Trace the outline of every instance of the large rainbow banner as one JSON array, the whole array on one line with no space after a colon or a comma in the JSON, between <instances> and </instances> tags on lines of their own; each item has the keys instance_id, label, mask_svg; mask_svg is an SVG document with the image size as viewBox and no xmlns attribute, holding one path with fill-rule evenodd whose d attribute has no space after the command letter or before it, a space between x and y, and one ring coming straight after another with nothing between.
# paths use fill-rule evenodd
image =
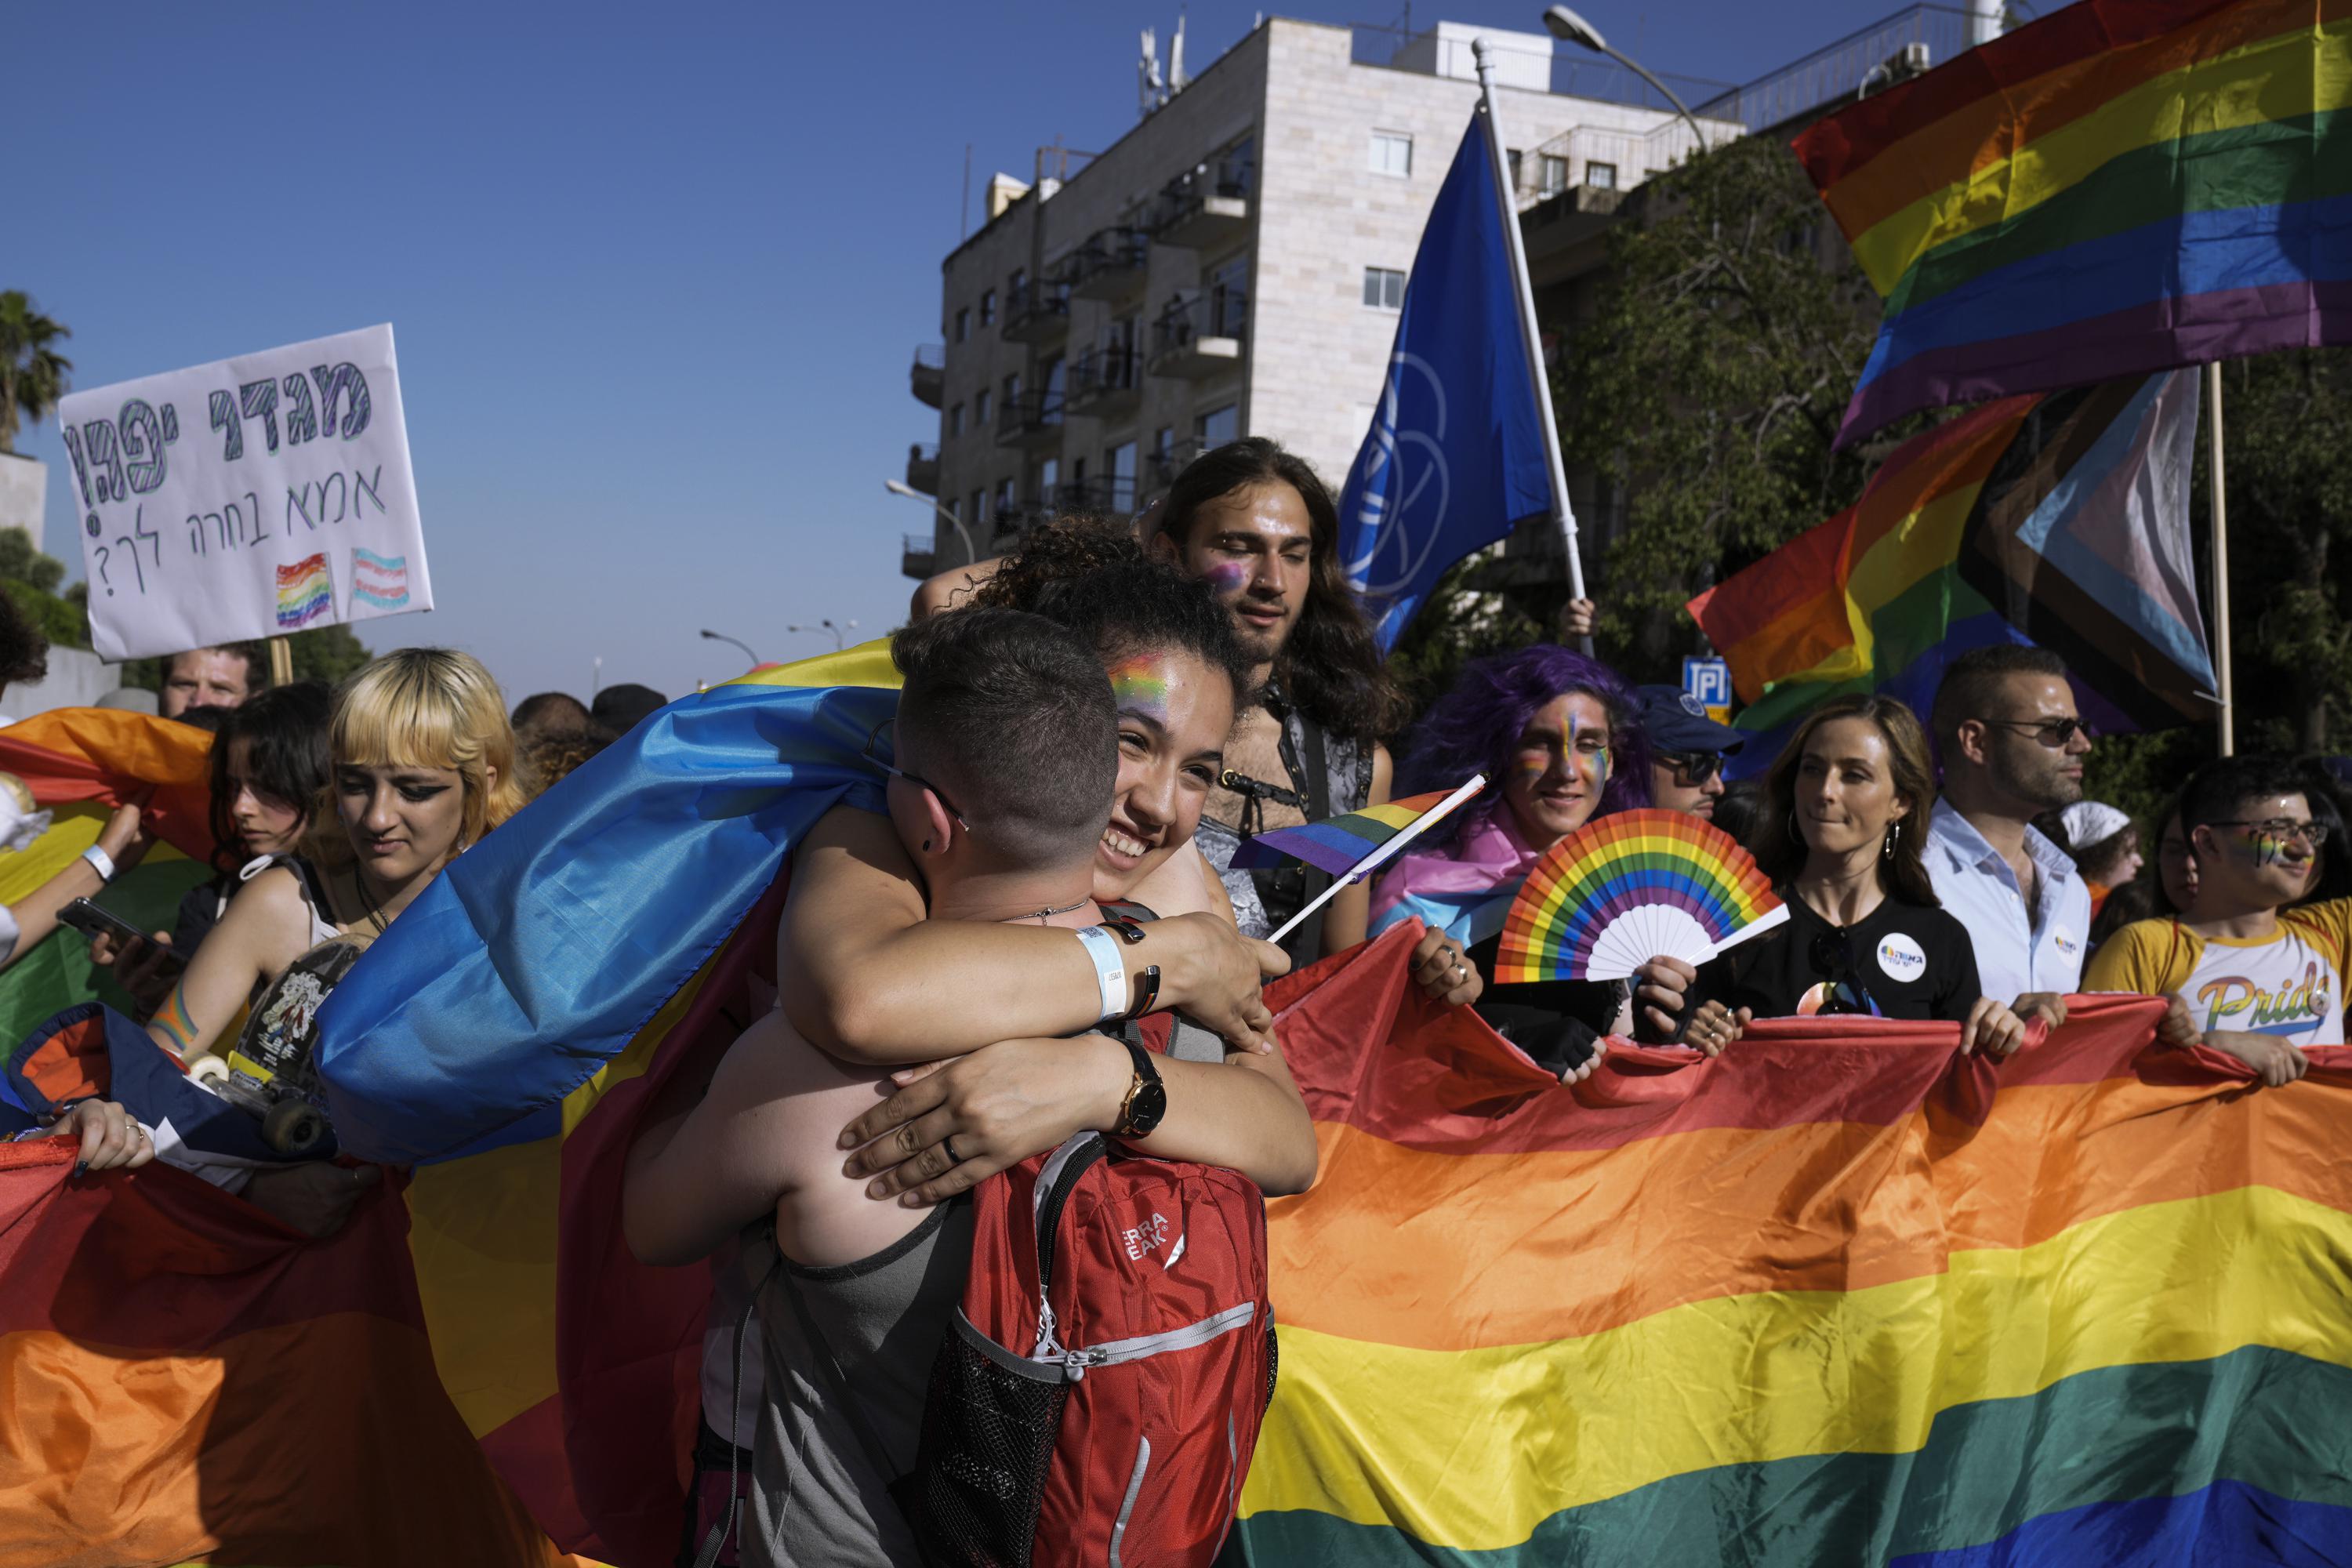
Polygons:
<instances>
[{"instance_id":1,"label":"large rainbow banner","mask_svg":"<svg viewBox=\"0 0 2352 1568\"><path fill-rule=\"evenodd\" d=\"M1843 442L1911 412L2283 349L2352 342L2352 8L2339 0L2079 0L1920 77L1864 99L1811 126L1794 147L1885 306L1882 327L1843 421Z\"/></svg>"},{"instance_id":2,"label":"large rainbow banner","mask_svg":"<svg viewBox=\"0 0 2352 1568\"><path fill-rule=\"evenodd\" d=\"M1688 1052L1620 1048L1589 1081L1565 1088L1463 1011L1427 1003L1407 975L1416 922L1276 986L1281 1038L1318 1126L1322 1164L1313 1190L1269 1207L1281 1376L1242 1501L1238 1552L1248 1563L1324 1568L1373 1564L1900 1565L2335 1564L2352 1553L2352 1049L2316 1050L2309 1077L2280 1090L2252 1088L2234 1061L2152 1047L2153 1000L2078 997L2064 1028L2003 1065L1958 1056L1955 1026L1847 1019L1772 1021L1709 1063Z\"/></svg>"}]
</instances>

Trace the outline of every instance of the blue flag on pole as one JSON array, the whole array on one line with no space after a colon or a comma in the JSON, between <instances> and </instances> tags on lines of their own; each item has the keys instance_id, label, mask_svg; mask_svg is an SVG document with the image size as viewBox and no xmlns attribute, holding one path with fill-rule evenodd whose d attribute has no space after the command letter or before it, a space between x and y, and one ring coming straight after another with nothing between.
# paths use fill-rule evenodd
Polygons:
<instances>
[{"instance_id":1,"label":"blue flag on pole","mask_svg":"<svg viewBox=\"0 0 2352 1568\"><path fill-rule=\"evenodd\" d=\"M1483 125L1475 115L1431 211L1405 292L1387 376L1371 427L1349 474L1339 502L1341 561L1374 621L1382 649L1391 648L1444 571L1470 553L1507 537L1519 519L1552 513L1549 464L1497 186Z\"/></svg>"}]
</instances>

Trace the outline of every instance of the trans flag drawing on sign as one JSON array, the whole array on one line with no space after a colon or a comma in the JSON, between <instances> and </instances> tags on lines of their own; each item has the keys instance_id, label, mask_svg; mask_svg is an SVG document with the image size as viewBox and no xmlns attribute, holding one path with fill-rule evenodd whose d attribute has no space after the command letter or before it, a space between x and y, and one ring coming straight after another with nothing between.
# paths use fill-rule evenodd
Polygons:
<instances>
[{"instance_id":1,"label":"trans flag drawing on sign","mask_svg":"<svg viewBox=\"0 0 2352 1568\"><path fill-rule=\"evenodd\" d=\"M1390 648L1447 568L1474 552L1506 538L1518 520L1552 512L1549 465L1497 187L1483 125L1475 115L1430 213L1408 284L1384 386L1368 435L1346 481L1339 503L1341 559L1376 625L1382 649Z\"/></svg>"}]
</instances>

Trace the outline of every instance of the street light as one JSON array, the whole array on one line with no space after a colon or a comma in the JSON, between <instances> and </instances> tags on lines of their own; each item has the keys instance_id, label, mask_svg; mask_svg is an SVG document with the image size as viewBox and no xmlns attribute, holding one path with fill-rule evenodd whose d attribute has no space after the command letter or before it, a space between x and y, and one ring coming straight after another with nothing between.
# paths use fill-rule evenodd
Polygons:
<instances>
[{"instance_id":1,"label":"street light","mask_svg":"<svg viewBox=\"0 0 2352 1568\"><path fill-rule=\"evenodd\" d=\"M705 629L700 632L701 638L729 643L740 648L747 657L752 668L757 668L761 662L756 652L741 640L712 630Z\"/></svg>"},{"instance_id":2,"label":"street light","mask_svg":"<svg viewBox=\"0 0 2352 1568\"><path fill-rule=\"evenodd\" d=\"M1672 104L1693 132L1702 152L1707 150L1707 140L1692 112L1673 90L1641 64L1608 46L1598 30L1565 5L1550 5L1542 17L1547 30L1557 38L1605 56L1627 67L1664 95Z\"/></svg>"},{"instance_id":3,"label":"street light","mask_svg":"<svg viewBox=\"0 0 2352 1568\"><path fill-rule=\"evenodd\" d=\"M856 629L859 623L854 617L837 625L827 617L816 625L793 624L785 628L792 633L814 633L822 631L832 634L836 645L836 651L841 651L845 646L844 631Z\"/></svg>"},{"instance_id":4,"label":"street light","mask_svg":"<svg viewBox=\"0 0 2352 1568\"><path fill-rule=\"evenodd\" d=\"M942 506L932 498L924 495L900 480L886 479L886 490L894 494L925 502L932 506L935 511L953 527L965 550L965 565L976 562L978 558L973 542L963 522L954 512Z\"/></svg>"}]
</instances>

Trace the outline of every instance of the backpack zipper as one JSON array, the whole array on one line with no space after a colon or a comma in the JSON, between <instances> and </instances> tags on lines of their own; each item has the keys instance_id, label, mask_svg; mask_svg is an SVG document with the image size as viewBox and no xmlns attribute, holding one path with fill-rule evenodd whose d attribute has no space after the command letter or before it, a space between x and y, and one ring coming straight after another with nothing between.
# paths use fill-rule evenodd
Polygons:
<instances>
[{"instance_id":1,"label":"backpack zipper","mask_svg":"<svg viewBox=\"0 0 2352 1568\"><path fill-rule=\"evenodd\" d=\"M1040 1285L1038 1335L1032 1359L1060 1359L1065 1353L1055 1339L1056 1321L1050 1304L1050 1287L1059 1220L1066 1201L1086 1172L1108 1153L1108 1145L1098 1133L1087 1133L1073 1141L1075 1148L1066 1145L1066 1154L1059 1159L1061 1168L1034 1210Z\"/></svg>"}]
</instances>

